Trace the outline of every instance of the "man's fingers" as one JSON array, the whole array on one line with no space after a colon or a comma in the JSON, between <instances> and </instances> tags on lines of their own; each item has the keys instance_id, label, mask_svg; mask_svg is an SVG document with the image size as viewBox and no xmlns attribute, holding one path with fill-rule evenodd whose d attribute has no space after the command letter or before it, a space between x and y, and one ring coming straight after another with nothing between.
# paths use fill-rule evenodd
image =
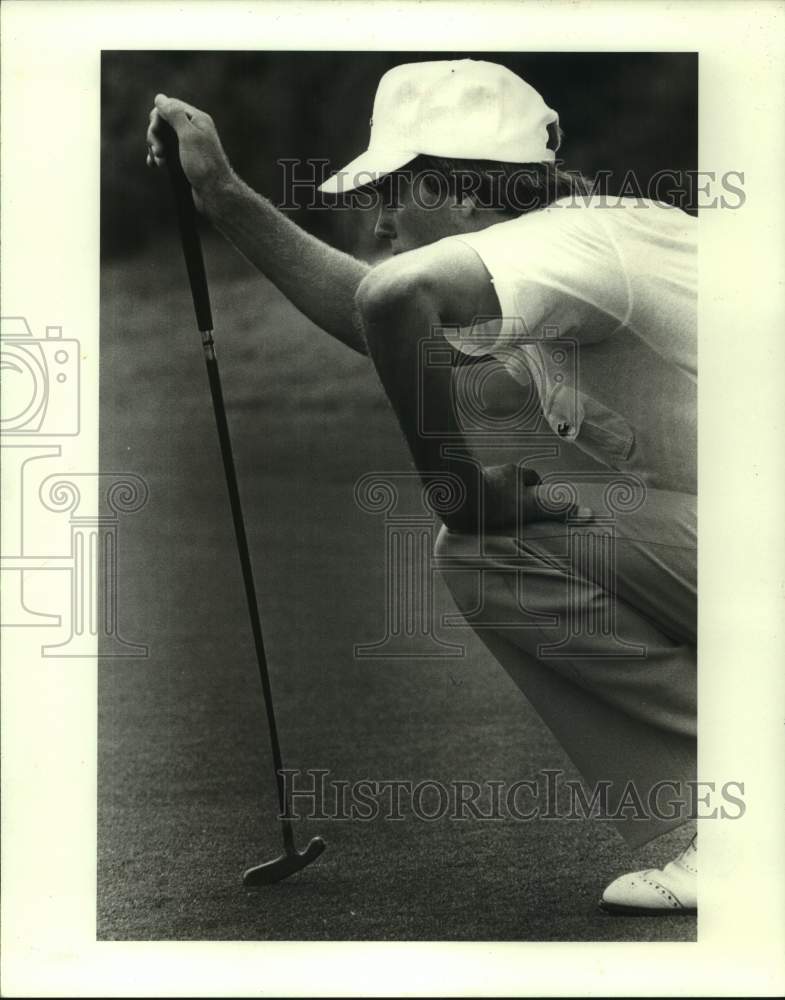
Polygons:
<instances>
[{"instance_id":1,"label":"man's fingers","mask_svg":"<svg viewBox=\"0 0 785 1000\"><path fill-rule=\"evenodd\" d=\"M150 123L147 131L148 159L148 165L154 165L160 166L164 164L166 151L162 138L161 123L166 122L174 129L180 139L184 132L193 126L195 117L201 113L190 105L177 99L170 98L163 94L157 94L155 100L155 105L150 114L149 119Z\"/></svg>"},{"instance_id":2,"label":"man's fingers","mask_svg":"<svg viewBox=\"0 0 785 1000\"><path fill-rule=\"evenodd\" d=\"M539 486L528 486L525 491L527 520L553 520L562 522L568 518L576 518L587 519L593 516L591 510L578 502L572 502L566 492L557 489Z\"/></svg>"},{"instance_id":3,"label":"man's fingers","mask_svg":"<svg viewBox=\"0 0 785 1000\"><path fill-rule=\"evenodd\" d=\"M184 101L160 93L155 96L155 105L150 114L146 140L148 148L148 164L160 166L165 163L166 148L163 141L161 123L166 122L172 127L181 141L194 130L203 133L214 130L213 121L209 115Z\"/></svg>"},{"instance_id":4,"label":"man's fingers","mask_svg":"<svg viewBox=\"0 0 785 1000\"><path fill-rule=\"evenodd\" d=\"M146 134L147 152L147 166L161 165L165 162L164 147L160 135L160 124L163 119L160 115L157 108L153 108L150 114L149 119L150 123Z\"/></svg>"},{"instance_id":5,"label":"man's fingers","mask_svg":"<svg viewBox=\"0 0 785 1000\"><path fill-rule=\"evenodd\" d=\"M522 470L523 474L523 483L525 487L535 486L541 483L541 478L535 469L525 468Z\"/></svg>"},{"instance_id":6,"label":"man's fingers","mask_svg":"<svg viewBox=\"0 0 785 1000\"><path fill-rule=\"evenodd\" d=\"M160 118L169 123L179 136L190 124L194 109L177 99L169 98L162 93L155 96L155 108Z\"/></svg>"},{"instance_id":7,"label":"man's fingers","mask_svg":"<svg viewBox=\"0 0 785 1000\"><path fill-rule=\"evenodd\" d=\"M155 100L155 108L164 119L168 121L179 135L181 129L191 126L204 130L213 124L211 116L200 109L184 101L174 98L170 98L163 94L157 94Z\"/></svg>"}]
</instances>

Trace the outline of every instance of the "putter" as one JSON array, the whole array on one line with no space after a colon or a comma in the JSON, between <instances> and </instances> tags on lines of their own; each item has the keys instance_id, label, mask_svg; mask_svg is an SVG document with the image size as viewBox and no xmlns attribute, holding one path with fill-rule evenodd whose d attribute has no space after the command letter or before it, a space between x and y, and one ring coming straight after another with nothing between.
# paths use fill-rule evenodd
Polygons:
<instances>
[{"instance_id":1,"label":"putter","mask_svg":"<svg viewBox=\"0 0 785 1000\"><path fill-rule=\"evenodd\" d=\"M191 188L180 163L178 139L174 129L166 123L161 123L168 170L172 184L182 245L198 327L200 331L230 504L267 717L270 742L274 764L284 851L278 858L249 869L242 875L245 886L269 885L286 878L310 864L322 853L326 845L321 837L314 837L303 851L297 851L283 778L283 765L274 712L271 687L253 575L213 337L213 324L206 275Z\"/></svg>"}]
</instances>

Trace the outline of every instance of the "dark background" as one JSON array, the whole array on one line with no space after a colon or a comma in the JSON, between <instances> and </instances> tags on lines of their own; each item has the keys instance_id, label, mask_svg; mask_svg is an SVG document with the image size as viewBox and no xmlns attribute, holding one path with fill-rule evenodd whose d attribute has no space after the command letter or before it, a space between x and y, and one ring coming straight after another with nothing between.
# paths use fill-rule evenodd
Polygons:
<instances>
[{"instance_id":1,"label":"dark background","mask_svg":"<svg viewBox=\"0 0 785 1000\"><path fill-rule=\"evenodd\" d=\"M600 170L612 170L611 193L618 189L627 171L634 171L642 186L658 169L693 170L697 168L697 53L461 53L273 52L104 52L102 66L102 246L106 255L126 253L143 248L155 226L171 224L168 190L151 184L144 162L144 123L157 91L181 98L211 113L236 171L255 189L278 202L283 198L282 173L277 158L327 158L335 171L366 148L374 93L381 74L398 63L443 58L491 58L520 75L542 94L547 104L558 112L566 137L559 154L566 166L590 177ZM349 252L368 247L369 213L302 212L294 213L300 224Z\"/></svg>"},{"instance_id":2,"label":"dark background","mask_svg":"<svg viewBox=\"0 0 785 1000\"><path fill-rule=\"evenodd\" d=\"M278 194L277 157L328 157L337 169L365 147L374 88L386 68L427 54L108 52L102 61L101 470L143 476L150 496L143 510L122 518L117 549L119 629L126 640L149 645L147 659L103 659L98 690L98 935L99 939L694 940L696 921L670 917L612 920L595 909L603 886L622 872L664 864L685 844L680 830L634 855L606 824L592 821L492 822L304 822L299 841L319 832L329 842L325 854L302 874L267 890L244 890L240 872L281 852L264 714L205 373L166 176L145 167L147 115L156 91L184 98L212 113L237 171L265 194ZM373 643L385 633L385 521L357 507L353 485L367 472L412 470L400 431L370 362L322 334L226 243L205 229L205 251L221 369L256 579L285 763L289 768L324 768L337 780L531 781L543 767L576 771L528 703L470 630L440 626L438 614L455 609L440 578L434 580L437 634L465 648L462 659L356 659L355 643ZM690 168L696 159L696 59L686 54L484 54L523 74L562 115L567 164L587 172ZM371 212L300 212L297 221L346 248L371 256ZM519 386L509 380L497 390L517 410ZM417 504L413 480L404 503Z\"/></svg>"}]
</instances>

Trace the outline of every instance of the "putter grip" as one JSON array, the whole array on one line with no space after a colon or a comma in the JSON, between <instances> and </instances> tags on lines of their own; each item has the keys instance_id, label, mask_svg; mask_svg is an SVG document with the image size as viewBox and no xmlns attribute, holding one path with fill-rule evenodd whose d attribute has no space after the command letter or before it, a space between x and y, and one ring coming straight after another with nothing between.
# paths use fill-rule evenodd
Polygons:
<instances>
[{"instance_id":1,"label":"putter grip","mask_svg":"<svg viewBox=\"0 0 785 1000\"><path fill-rule=\"evenodd\" d=\"M168 123L162 122L160 126L161 135L164 146L167 166L172 185L181 239L199 332L213 331L213 324L209 295L201 244L197 226L197 215L190 184L183 170L180 160L177 134Z\"/></svg>"}]
</instances>

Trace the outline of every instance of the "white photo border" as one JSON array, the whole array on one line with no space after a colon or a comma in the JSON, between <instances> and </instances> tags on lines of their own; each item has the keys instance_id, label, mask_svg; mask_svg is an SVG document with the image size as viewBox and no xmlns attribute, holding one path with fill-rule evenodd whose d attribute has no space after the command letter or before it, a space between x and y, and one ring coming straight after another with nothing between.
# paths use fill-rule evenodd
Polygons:
<instances>
[{"instance_id":1,"label":"white photo border","mask_svg":"<svg viewBox=\"0 0 785 1000\"><path fill-rule=\"evenodd\" d=\"M44 661L24 636L3 634L2 717L3 864L2 929L3 994L8 996L539 995L775 995L785 990L785 900L783 779L785 686L782 602L785 549L781 510L784 491L782 379L785 375L785 183L785 5L780 2L588 2L419 2L170 0L106 2L7 0L2 5L2 315L25 315L36 331L55 323L82 342L83 430L69 455L75 468L98 468L100 64L103 49L304 49L592 51L699 51L701 170L744 170L746 203L739 211L702 211L700 218L700 772L744 779L747 813L741 822L706 824L701 846L701 908L697 943L468 943L96 942L96 660Z\"/></svg>"}]
</instances>

